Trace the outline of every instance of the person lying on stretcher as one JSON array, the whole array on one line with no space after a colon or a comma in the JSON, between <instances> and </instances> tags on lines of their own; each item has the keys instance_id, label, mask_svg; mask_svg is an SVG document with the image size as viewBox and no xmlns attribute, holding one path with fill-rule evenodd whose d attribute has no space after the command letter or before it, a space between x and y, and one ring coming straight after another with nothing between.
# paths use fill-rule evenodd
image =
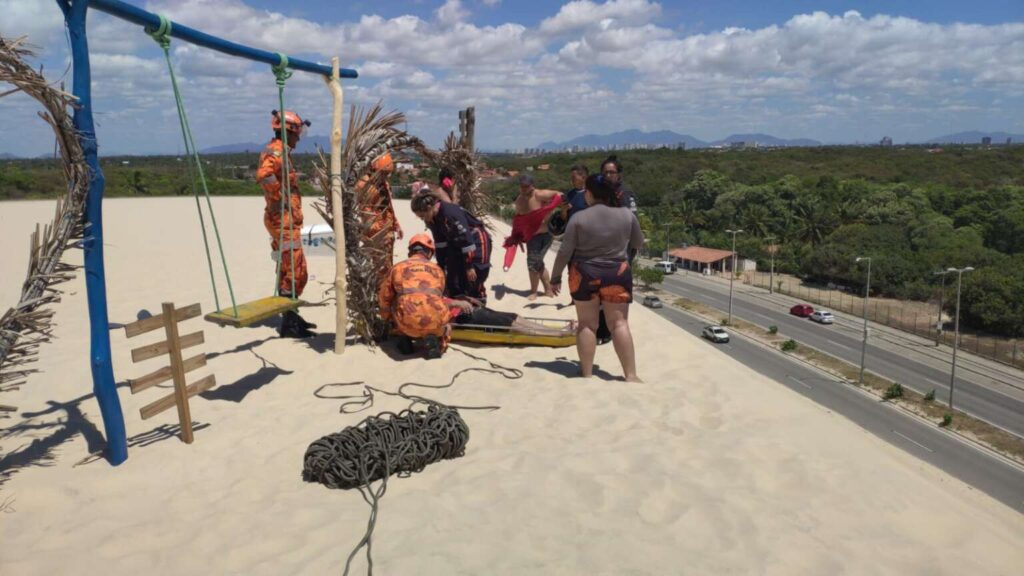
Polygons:
<instances>
[{"instance_id":1,"label":"person lying on stretcher","mask_svg":"<svg viewBox=\"0 0 1024 576\"><path fill-rule=\"evenodd\" d=\"M484 329L493 328L506 329L511 332L540 336L570 336L575 333L576 325L575 321L566 321L564 327L556 328L521 318L515 313L497 311L484 306L480 301L467 296L456 298L445 298L445 302L451 313L451 328Z\"/></svg>"}]
</instances>

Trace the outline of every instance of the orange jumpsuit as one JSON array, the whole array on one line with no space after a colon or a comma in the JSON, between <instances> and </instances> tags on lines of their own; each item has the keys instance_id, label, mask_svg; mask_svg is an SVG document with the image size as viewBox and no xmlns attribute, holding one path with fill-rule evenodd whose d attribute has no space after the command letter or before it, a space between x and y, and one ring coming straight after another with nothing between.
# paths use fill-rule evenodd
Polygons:
<instances>
[{"instance_id":1,"label":"orange jumpsuit","mask_svg":"<svg viewBox=\"0 0 1024 576\"><path fill-rule=\"evenodd\" d=\"M289 152L289 173L291 200L291 215L284 197L283 176L283 142L276 138L269 143L261 154L256 177L264 192L266 204L264 216L264 225L270 235L273 254L276 259L279 248L281 256L280 270L278 285L280 294L297 297L301 295L308 279L308 270L301 243L301 233L303 222L302 203L299 191L297 174ZM292 295L293 281L295 293Z\"/></svg>"},{"instance_id":2,"label":"orange jumpsuit","mask_svg":"<svg viewBox=\"0 0 1024 576\"><path fill-rule=\"evenodd\" d=\"M420 254L415 254L408 259L397 264L392 268L386 281L381 285L378 295L382 318L393 321L395 332L414 338L421 338L428 335L438 336L441 342L442 350L446 349L448 337L446 328L450 320L450 313L443 296L445 281L445 274L439 266Z\"/></svg>"},{"instance_id":3,"label":"orange jumpsuit","mask_svg":"<svg viewBox=\"0 0 1024 576\"><path fill-rule=\"evenodd\" d=\"M378 290L387 279L393 260L394 243L397 235L401 233L401 228L394 210L390 185L387 172L377 171L360 179L357 185L359 193L360 211L364 222L368 222L369 226L364 237L364 242L376 250L375 258L379 259L375 264L378 274Z\"/></svg>"}]
</instances>

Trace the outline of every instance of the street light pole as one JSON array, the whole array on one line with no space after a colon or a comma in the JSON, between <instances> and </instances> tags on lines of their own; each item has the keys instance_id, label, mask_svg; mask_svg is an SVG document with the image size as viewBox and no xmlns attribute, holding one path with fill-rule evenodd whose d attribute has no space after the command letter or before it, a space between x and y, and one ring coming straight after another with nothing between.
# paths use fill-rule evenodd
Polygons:
<instances>
[{"instance_id":1,"label":"street light pole","mask_svg":"<svg viewBox=\"0 0 1024 576\"><path fill-rule=\"evenodd\" d=\"M871 257L857 257L855 262L867 261L867 276L864 301L863 314L863 326L862 349L861 360L858 384L863 386L864 380L864 376L866 357L866 350L868 338L868 318L867 314L870 291L871 261Z\"/></svg>"},{"instance_id":2,"label":"street light pole","mask_svg":"<svg viewBox=\"0 0 1024 576\"><path fill-rule=\"evenodd\" d=\"M940 295L936 328L936 343L937 348L940 344L943 324L942 319L944 292L944 284L947 271L939 271L932 274L942 276L941 282Z\"/></svg>"},{"instance_id":3,"label":"street light pole","mask_svg":"<svg viewBox=\"0 0 1024 576\"><path fill-rule=\"evenodd\" d=\"M963 273L973 271L974 267L965 267L960 269L954 268L948 268L946 272L954 272L958 274L957 285L957 296L955 318L955 328L953 348L952 363L950 381L949 404L950 413L953 409L953 398L956 368L957 352L959 345L959 327L960 307L961 285Z\"/></svg>"},{"instance_id":4,"label":"street light pole","mask_svg":"<svg viewBox=\"0 0 1024 576\"><path fill-rule=\"evenodd\" d=\"M671 223L665 223L666 235L666 239L665 256L664 260L669 260L670 252L670 244L669 240L670 228Z\"/></svg>"},{"instance_id":5,"label":"street light pole","mask_svg":"<svg viewBox=\"0 0 1024 576\"><path fill-rule=\"evenodd\" d=\"M736 251L735 247L736 239L736 235L744 231L740 229L736 230L727 229L726 232L732 234L732 266L730 272L730 288L729 295L728 318L727 324L732 326L733 291L733 286L736 270Z\"/></svg>"},{"instance_id":6,"label":"street light pole","mask_svg":"<svg viewBox=\"0 0 1024 576\"><path fill-rule=\"evenodd\" d=\"M774 255L777 248L776 246L770 243L769 246L769 250L771 262L770 269L770 274L769 293L773 295L774 277ZM775 236L768 236L764 239L770 242L775 240Z\"/></svg>"}]
</instances>

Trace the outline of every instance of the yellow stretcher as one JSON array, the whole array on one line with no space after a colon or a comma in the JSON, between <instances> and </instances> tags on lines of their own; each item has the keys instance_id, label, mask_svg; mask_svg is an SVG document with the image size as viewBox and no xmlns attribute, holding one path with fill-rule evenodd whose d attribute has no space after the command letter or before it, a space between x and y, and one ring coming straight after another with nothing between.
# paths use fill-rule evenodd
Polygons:
<instances>
[{"instance_id":1,"label":"yellow stretcher","mask_svg":"<svg viewBox=\"0 0 1024 576\"><path fill-rule=\"evenodd\" d=\"M245 327L290 310L295 310L305 304L304 301L282 296L271 296L254 301L238 305L236 310L233 306L205 315L205 319L220 326Z\"/></svg>"},{"instance_id":2,"label":"yellow stretcher","mask_svg":"<svg viewBox=\"0 0 1024 576\"><path fill-rule=\"evenodd\" d=\"M452 325L451 341L470 342L484 344L536 346L557 347L568 347L576 344L576 335L574 331L564 335L540 334L514 331L510 328L467 324ZM555 330L564 330L571 325L571 321L531 318L522 318Z\"/></svg>"}]
</instances>

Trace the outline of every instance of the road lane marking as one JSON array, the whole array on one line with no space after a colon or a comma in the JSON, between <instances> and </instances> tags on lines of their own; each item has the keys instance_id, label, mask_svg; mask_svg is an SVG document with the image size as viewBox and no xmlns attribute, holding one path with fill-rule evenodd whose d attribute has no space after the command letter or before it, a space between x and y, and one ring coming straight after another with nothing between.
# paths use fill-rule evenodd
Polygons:
<instances>
[{"instance_id":1,"label":"road lane marking","mask_svg":"<svg viewBox=\"0 0 1024 576\"><path fill-rule=\"evenodd\" d=\"M925 450L931 453L935 451L922 444L895 430L892 430L893 433L916 445Z\"/></svg>"},{"instance_id":2,"label":"road lane marking","mask_svg":"<svg viewBox=\"0 0 1024 576\"><path fill-rule=\"evenodd\" d=\"M851 347L845 345L826 338L825 340L830 343L836 346L838 346L847 350L853 351L857 351Z\"/></svg>"},{"instance_id":3,"label":"road lane marking","mask_svg":"<svg viewBox=\"0 0 1024 576\"><path fill-rule=\"evenodd\" d=\"M794 381L808 389L812 389L812 386L804 382L800 379L794 377L790 375L787 375L787 379L788 378Z\"/></svg>"}]
</instances>

